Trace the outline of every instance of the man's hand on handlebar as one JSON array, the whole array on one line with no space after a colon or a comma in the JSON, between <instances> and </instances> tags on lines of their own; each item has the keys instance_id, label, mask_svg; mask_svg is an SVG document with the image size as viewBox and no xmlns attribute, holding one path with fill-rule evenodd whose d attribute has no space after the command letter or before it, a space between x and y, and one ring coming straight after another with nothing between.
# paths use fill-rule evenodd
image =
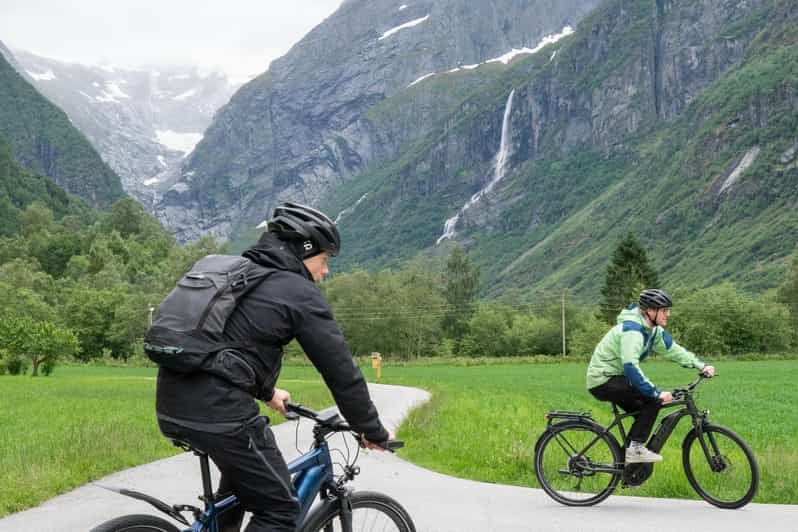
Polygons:
<instances>
[{"instance_id":1,"label":"man's hand on handlebar","mask_svg":"<svg viewBox=\"0 0 798 532\"><path fill-rule=\"evenodd\" d=\"M715 367L710 365L706 365L701 371L701 374L706 377L709 378L713 377L716 373Z\"/></svg>"},{"instance_id":2,"label":"man's hand on handlebar","mask_svg":"<svg viewBox=\"0 0 798 532\"><path fill-rule=\"evenodd\" d=\"M274 393L271 400L270 399L267 403L268 406L284 415L286 414L286 408L285 403L290 401L291 397L290 393L288 391L277 388L275 388Z\"/></svg>"},{"instance_id":3,"label":"man's hand on handlebar","mask_svg":"<svg viewBox=\"0 0 798 532\"><path fill-rule=\"evenodd\" d=\"M371 442L364 437L362 440L363 445L368 449L373 450L384 451L388 450L386 447L378 443ZM393 431L389 431L388 441L395 440L395 434Z\"/></svg>"},{"instance_id":4,"label":"man's hand on handlebar","mask_svg":"<svg viewBox=\"0 0 798 532\"><path fill-rule=\"evenodd\" d=\"M659 397L660 400L662 404L667 404L673 401L674 400L673 395L670 391L661 391L658 397Z\"/></svg>"}]
</instances>

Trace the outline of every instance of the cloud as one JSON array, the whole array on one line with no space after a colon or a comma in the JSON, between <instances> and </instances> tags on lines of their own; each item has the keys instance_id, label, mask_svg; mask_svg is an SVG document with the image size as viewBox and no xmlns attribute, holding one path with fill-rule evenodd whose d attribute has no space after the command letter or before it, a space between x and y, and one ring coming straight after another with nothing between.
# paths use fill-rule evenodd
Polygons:
<instances>
[{"instance_id":1,"label":"cloud","mask_svg":"<svg viewBox=\"0 0 798 532\"><path fill-rule=\"evenodd\" d=\"M114 2L103 0L77 0L73 3L54 0L3 0L0 6L0 37L8 46L61 60L93 64L110 64L122 67L171 64L190 64L223 71L234 76L251 76L265 71L270 61L282 55L316 25L336 10L342 0L226 0L222 2L201 2L185 0L129 0Z\"/></svg>"}]
</instances>

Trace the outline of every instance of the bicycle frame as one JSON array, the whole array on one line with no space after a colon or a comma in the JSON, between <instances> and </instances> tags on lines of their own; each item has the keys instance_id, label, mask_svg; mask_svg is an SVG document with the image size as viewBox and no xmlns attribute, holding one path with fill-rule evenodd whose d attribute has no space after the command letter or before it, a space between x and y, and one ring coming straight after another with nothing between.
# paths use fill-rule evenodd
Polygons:
<instances>
[{"instance_id":1,"label":"bicycle frame","mask_svg":"<svg viewBox=\"0 0 798 532\"><path fill-rule=\"evenodd\" d=\"M670 413L662 418L657 428L647 443L647 447L653 451L657 452L664 446L681 418L689 415L692 419L694 428L700 435L703 424L708 422L707 416L708 412L699 412L691 393L694 386L687 389L681 398L662 406L662 410L677 407L683 407ZM624 430L623 419L635 416L637 412L622 413L616 404L612 402L612 407L614 418L611 424L607 426L602 425L594 421L589 413L559 412L551 412L548 417L548 423L550 427L554 419L563 419L588 424L600 430L603 435L608 435L618 443L611 429L617 427L624 449L629 443L629 434ZM625 469L625 464L613 464L613 467L595 467L594 471L609 473L623 473ZM601 439L597 436L581 449L572 449L577 456L585 454ZM703 438L698 439L709 460L710 453Z\"/></svg>"},{"instance_id":2,"label":"bicycle frame","mask_svg":"<svg viewBox=\"0 0 798 532\"><path fill-rule=\"evenodd\" d=\"M288 469L293 478L292 482L300 503L300 523L304 518L324 486L334 482L332 462L327 441L320 442L309 452L288 463ZM206 471L208 459L207 455L200 455L202 466L203 483L205 494L205 509L191 526L191 532L219 532L217 519L220 514L234 507L239 503L235 495L231 495L219 501L213 501L210 483L210 470Z\"/></svg>"},{"instance_id":3,"label":"bicycle frame","mask_svg":"<svg viewBox=\"0 0 798 532\"><path fill-rule=\"evenodd\" d=\"M105 489L147 502L162 512L189 527L185 530L193 532L220 532L217 521L220 515L238 505L238 498L234 495L229 495L216 501L213 493L208 455L179 444L184 449L191 450L199 457L202 477L203 494L200 498L204 503L204 510L188 505L171 506L164 502L146 494L130 490L103 486ZM293 478L292 483L300 503L300 522L302 522L319 494L324 499L329 498L326 490L340 492L335 484L332 460L327 442L321 437L317 438L313 450L288 463L288 469ZM194 522L190 522L179 512L190 511L194 514ZM342 511L342 520L352 515Z\"/></svg>"}]
</instances>

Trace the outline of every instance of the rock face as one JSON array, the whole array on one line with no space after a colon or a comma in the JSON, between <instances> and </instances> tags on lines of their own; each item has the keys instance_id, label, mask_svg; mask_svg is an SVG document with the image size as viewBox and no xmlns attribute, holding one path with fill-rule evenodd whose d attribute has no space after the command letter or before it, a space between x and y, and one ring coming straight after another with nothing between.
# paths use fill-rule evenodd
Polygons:
<instances>
[{"instance_id":1,"label":"rock face","mask_svg":"<svg viewBox=\"0 0 798 532\"><path fill-rule=\"evenodd\" d=\"M405 4L392 0L353 0L347 2L270 67L269 71L244 86L218 114L203 139L184 164L180 181L166 193L156 212L183 242L207 234L223 237L264 217L276 202L289 198L317 205L332 188L339 187L369 166L395 157L403 146L431 131L465 87L480 83L465 74L460 86L447 96L431 90L421 90L408 86L423 76L489 60L515 49L535 47L544 37L576 24L599 0L495 0L487 3L464 0L423 0ZM385 101L408 107L407 115Z\"/></svg>"},{"instance_id":2,"label":"rock face","mask_svg":"<svg viewBox=\"0 0 798 532\"><path fill-rule=\"evenodd\" d=\"M495 83L477 89L421 141L388 163L357 176L350 183L356 195L337 189L322 204L334 213L362 195L369 195L342 224L343 237L352 243L346 260L362 264L383 263L433 248L451 219L491 182L505 124L510 136L503 180L461 214L454 230L456 240L472 249L492 293L515 286L572 287L595 291L618 232L633 230L657 246L652 250L682 285L687 278L698 284L733 278L754 287L773 286L778 267L798 242L798 222L792 214L798 195L788 183L797 177L795 166L785 162L795 141L796 87L798 15L793 2L705 0L608 0L578 25L575 34L495 75ZM504 118L510 93L513 97L511 114ZM784 223L778 229L770 217Z\"/></svg>"},{"instance_id":3,"label":"rock face","mask_svg":"<svg viewBox=\"0 0 798 532\"><path fill-rule=\"evenodd\" d=\"M170 186L184 158L201 138L215 111L229 100L236 87L225 76L215 73L203 74L191 67L175 67L167 69L141 71L98 67L57 61L19 50L14 53L19 70L40 92L66 112L72 122L89 140L102 157L119 175L126 191L151 209L161 190Z\"/></svg>"}]
</instances>

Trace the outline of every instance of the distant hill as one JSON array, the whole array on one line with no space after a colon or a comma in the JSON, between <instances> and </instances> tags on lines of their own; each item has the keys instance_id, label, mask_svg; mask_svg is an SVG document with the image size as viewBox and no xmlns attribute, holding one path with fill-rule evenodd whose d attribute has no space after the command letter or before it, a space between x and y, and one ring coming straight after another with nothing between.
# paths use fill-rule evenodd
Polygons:
<instances>
[{"instance_id":1,"label":"distant hill","mask_svg":"<svg viewBox=\"0 0 798 532\"><path fill-rule=\"evenodd\" d=\"M63 111L51 103L43 96L9 64L4 55L0 52L0 133L9 145L16 161L23 167L35 173L46 175L65 190L81 197L96 206L106 206L125 195L119 177L103 161L87 140L74 126Z\"/></svg>"}]
</instances>

